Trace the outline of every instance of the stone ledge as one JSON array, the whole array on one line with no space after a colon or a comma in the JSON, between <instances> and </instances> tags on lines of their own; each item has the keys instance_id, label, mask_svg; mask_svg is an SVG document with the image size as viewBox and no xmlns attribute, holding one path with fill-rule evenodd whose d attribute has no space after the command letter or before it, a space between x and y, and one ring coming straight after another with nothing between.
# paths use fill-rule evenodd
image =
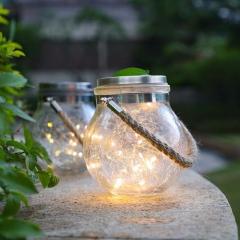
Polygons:
<instances>
[{"instance_id":1,"label":"stone ledge","mask_svg":"<svg viewBox=\"0 0 240 240\"><path fill-rule=\"evenodd\" d=\"M238 239L237 234L237 228L233 214L228 202L223 193L207 180L191 170L186 170L178 183L169 190L161 195L147 198L119 197L112 196L102 190L90 177L87 173L77 176L72 176L64 177L58 186L49 190L44 190L39 194L31 198L31 208L23 210L23 215L40 225L47 235L44 239L56 240L57 239L91 239L95 238L108 239L229 239L234 240Z\"/></svg>"}]
</instances>

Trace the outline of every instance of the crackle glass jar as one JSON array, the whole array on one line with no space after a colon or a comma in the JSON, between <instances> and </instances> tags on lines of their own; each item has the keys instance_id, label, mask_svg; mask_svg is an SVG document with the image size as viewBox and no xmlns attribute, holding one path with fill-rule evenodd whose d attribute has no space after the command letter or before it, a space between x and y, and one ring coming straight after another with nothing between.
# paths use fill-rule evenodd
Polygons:
<instances>
[{"instance_id":1,"label":"crackle glass jar","mask_svg":"<svg viewBox=\"0 0 240 240\"><path fill-rule=\"evenodd\" d=\"M64 124L57 114L53 110L50 105L46 100L47 97L53 97L59 104L65 112L75 124L76 129L80 132L81 136L84 137L84 132L95 110L93 99L93 90L91 84L88 82L63 82L59 83L39 83L39 104L36 112L34 116L36 123L33 127L33 135L45 146L49 153L53 162L52 167L58 172L79 172L85 170L85 163L83 159L83 152L81 144L77 140L74 135Z\"/></svg>"},{"instance_id":2,"label":"crackle glass jar","mask_svg":"<svg viewBox=\"0 0 240 240\"><path fill-rule=\"evenodd\" d=\"M99 79L94 90L97 106L96 111L86 131L84 141L84 156L87 167L90 173L102 186L115 195L145 195L158 193L163 191L177 179L183 168L163 153L159 151L153 146L142 136L137 133L131 128L106 106L101 100L104 97L110 97L128 113L139 123L163 142L167 144L180 154L186 156L189 152L189 142L183 126L172 110L169 103L169 93L170 89L165 76L142 75L142 76L111 77Z\"/></svg>"}]
</instances>

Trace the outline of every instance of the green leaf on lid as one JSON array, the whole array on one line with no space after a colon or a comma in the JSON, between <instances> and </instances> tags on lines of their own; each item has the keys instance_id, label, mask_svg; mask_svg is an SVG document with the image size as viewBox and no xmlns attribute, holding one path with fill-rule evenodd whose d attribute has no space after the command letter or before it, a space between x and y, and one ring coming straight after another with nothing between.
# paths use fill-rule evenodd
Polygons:
<instances>
[{"instance_id":1,"label":"green leaf on lid","mask_svg":"<svg viewBox=\"0 0 240 240\"><path fill-rule=\"evenodd\" d=\"M134 76L145 75L149 75L149 70L147 70L135 67L127 67L129 68L125 68L118 71L113 74L114 77L123 76Z\"/></svg>"}]
</instances>

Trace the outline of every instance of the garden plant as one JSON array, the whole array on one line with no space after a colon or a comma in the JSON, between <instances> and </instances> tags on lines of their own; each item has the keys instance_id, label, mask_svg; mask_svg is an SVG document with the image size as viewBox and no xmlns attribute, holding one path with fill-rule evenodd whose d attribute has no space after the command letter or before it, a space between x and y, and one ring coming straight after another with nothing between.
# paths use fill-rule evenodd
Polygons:
<instances>
[{"instance_id":1,"label":"garden plant","mask_svg":"<svg viewBox=\"0 0 240 240\"><path fill-rule=\"evenodd\" d=\"M54 175L50 167L51 161L47 152L42 145L33 138L31 132L27 127L23 126L21 119L27 122L34 122L34 119L32 118L17 106L17 98L21 93L21 89L27 85L27 80L15 69L14 60L25 55L20 44L13 41L14 31L14 24L10 24L9 37L5 37L0 31L0 200L1 204L0 225L0 239L25 239L29 237L41 236L43 234L39 227L35 224L25 220L18 213L22 205L28 206L28 196L31 194L36 194L42 186L43 188L55 186L59 181L58 177ZM6 8L0 7L0 25L8 25L7 19L9 12ZM21 135L25 136L20 141Z\"/></svg>"}]
</instances>

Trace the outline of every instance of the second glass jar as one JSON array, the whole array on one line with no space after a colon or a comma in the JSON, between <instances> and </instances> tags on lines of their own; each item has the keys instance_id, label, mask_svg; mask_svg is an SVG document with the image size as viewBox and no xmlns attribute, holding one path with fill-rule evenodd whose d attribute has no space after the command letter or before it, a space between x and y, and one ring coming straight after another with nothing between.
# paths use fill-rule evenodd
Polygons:
<instances>
[{"instance_id":1,"label":"second glass jar","mask_svg":"<svg viewBox=\"0 0 240 240\"><path fill-rule=\"evenodd\" d=\"M35 136L47 149L53 161L53 167L56 171L65 173L69 171L72 172L79 172L85 170L85 164L83 158L83 152L81 144L77 140L72 132L70 132L56 113L52 109L46 99L48 97L52 97L57 101L73 122L83 138L84 136L84 132L90 120L94 113L95 109L93 102L93 92L91 84L88 82L63 82L61 83L41 83L39 86L39 106L34 116L37 122L33 127L33 132Z\"/></svg>"}]
</instances>

